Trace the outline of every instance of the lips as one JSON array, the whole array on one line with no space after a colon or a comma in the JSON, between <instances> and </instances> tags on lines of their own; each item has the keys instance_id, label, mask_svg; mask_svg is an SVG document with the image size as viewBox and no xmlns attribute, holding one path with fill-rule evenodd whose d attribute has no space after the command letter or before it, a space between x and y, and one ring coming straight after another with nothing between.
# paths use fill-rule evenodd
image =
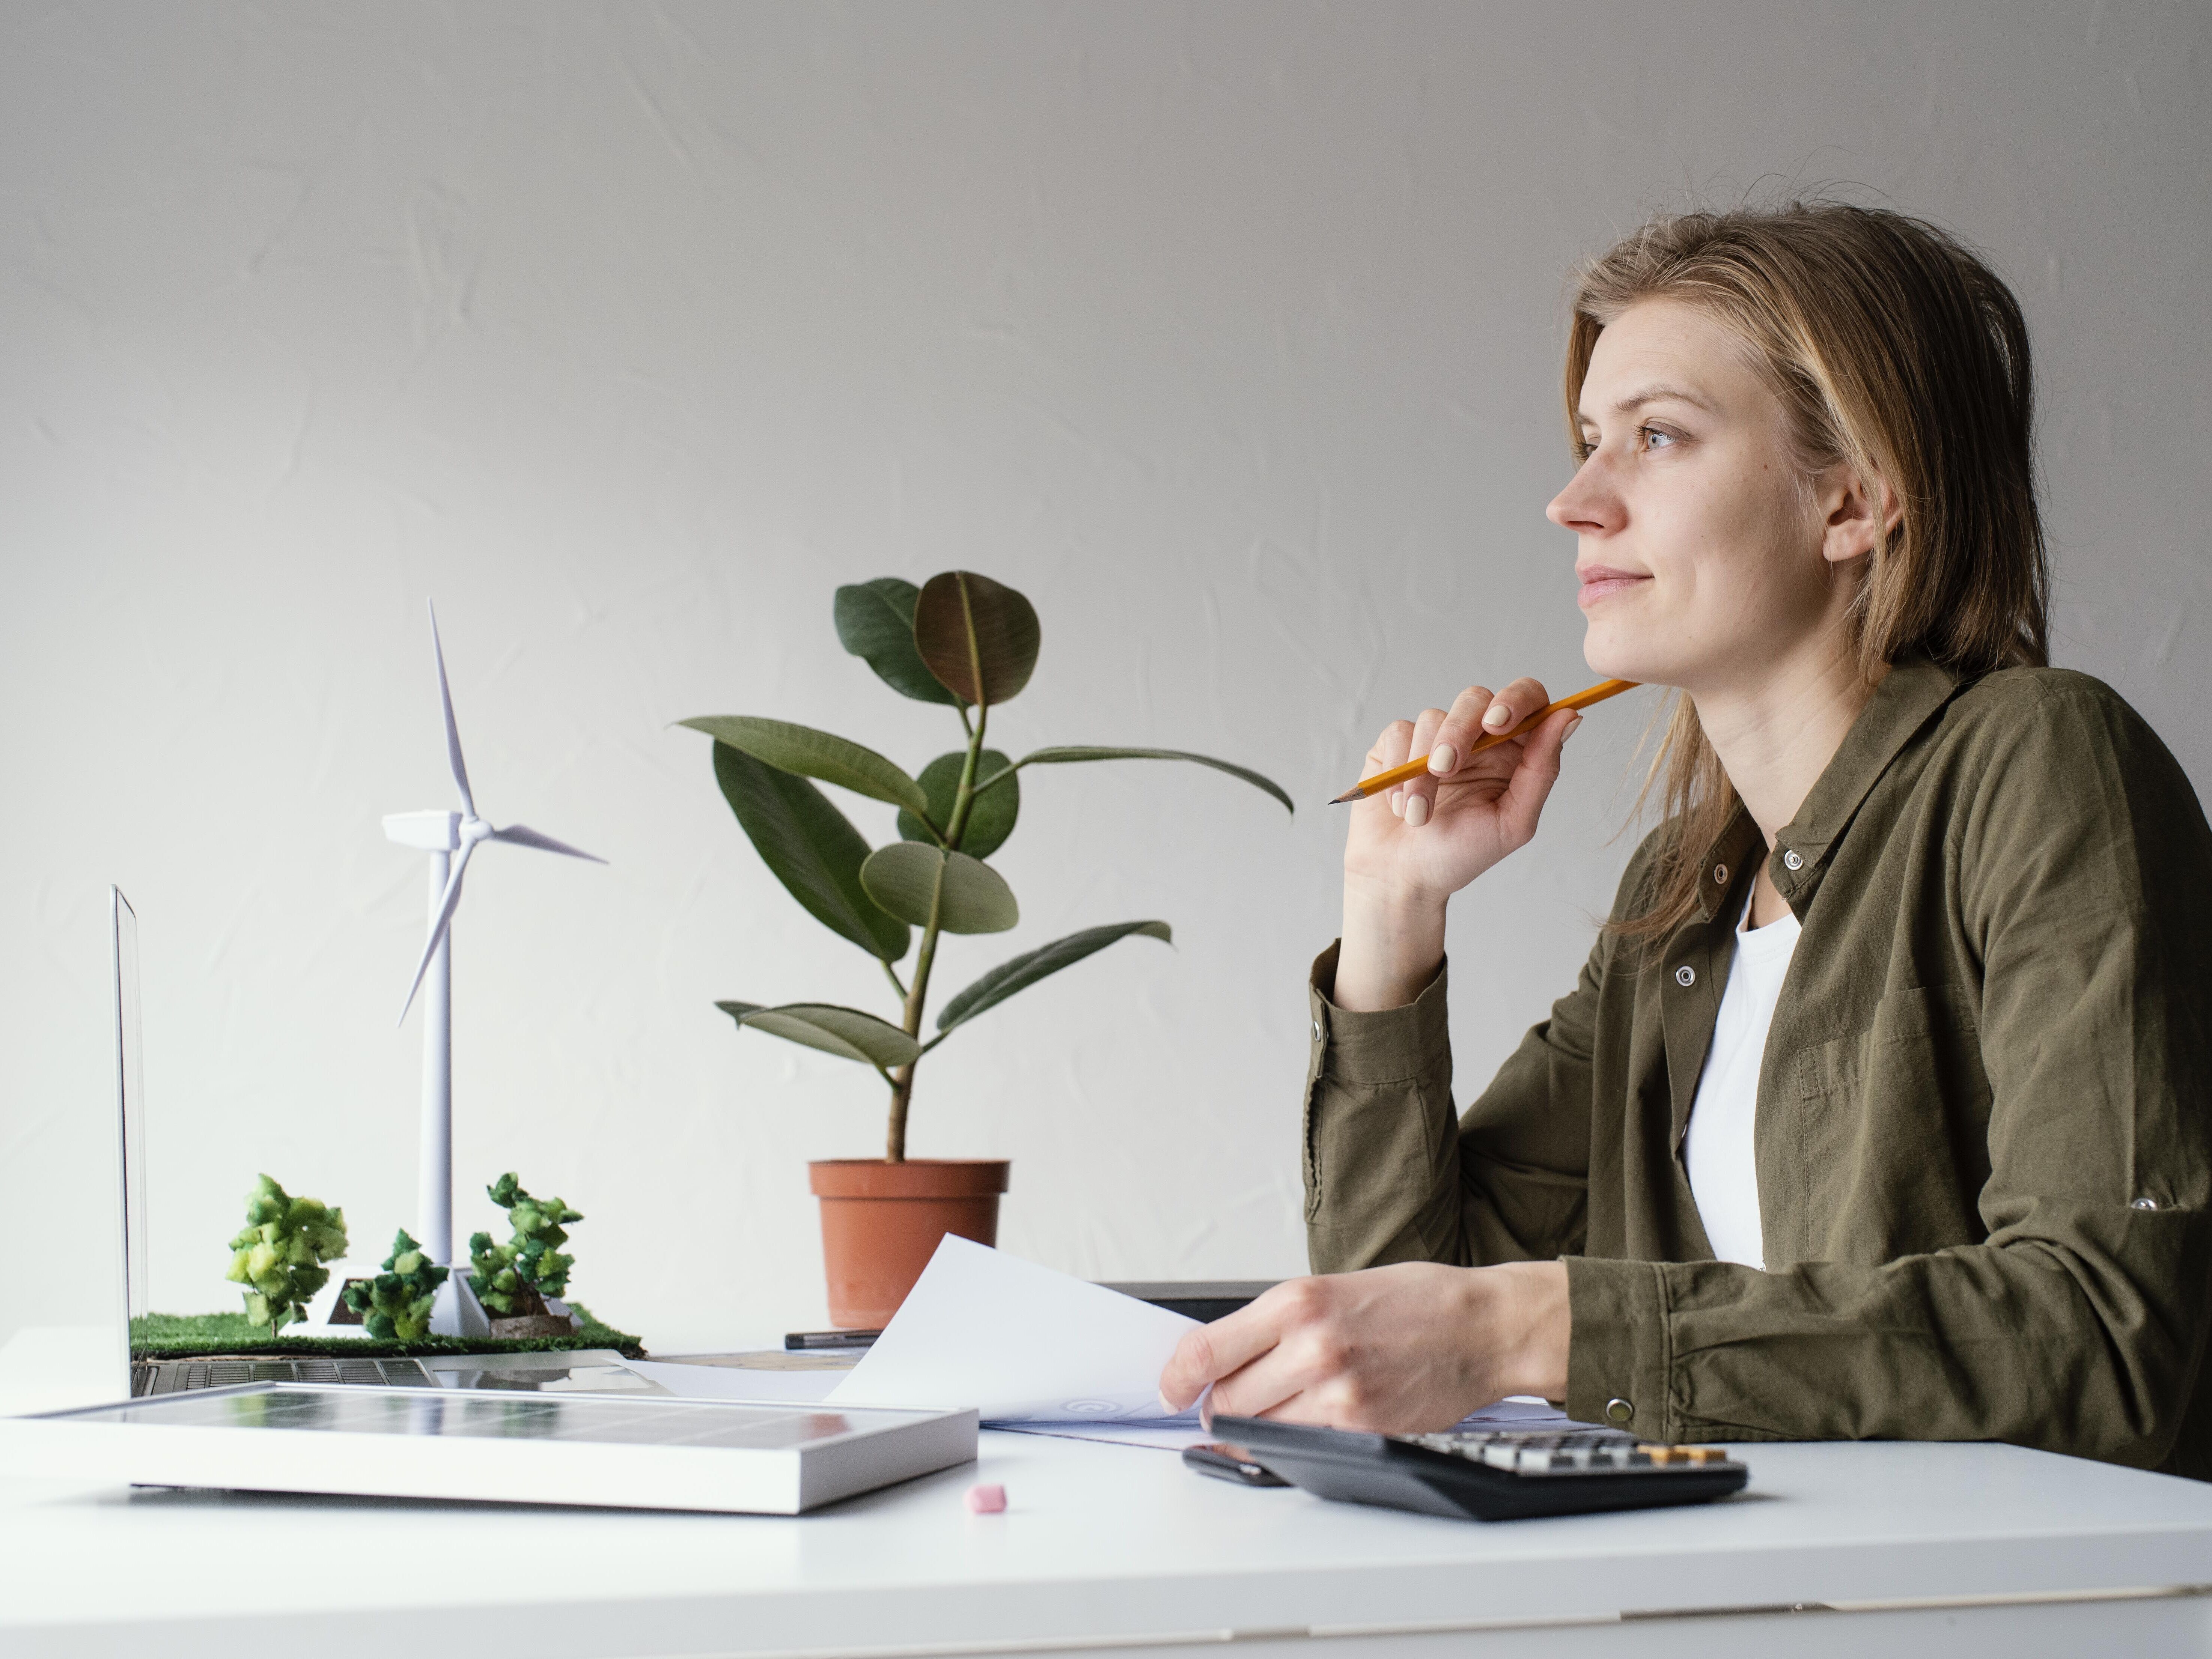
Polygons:
<instances>
[{"instance_id":1,"label":"lips","mask_svg":"<svg viewBox=\"0 0 2212 1659\"><path fill-rule=\"evenodd\" d=\"M1578 571L1580 584L1577 597L1578 605L1587 608L1607 598L1650 580L1647 574L1603 567L1591 567Z\"/></svg>"}]
</instances>

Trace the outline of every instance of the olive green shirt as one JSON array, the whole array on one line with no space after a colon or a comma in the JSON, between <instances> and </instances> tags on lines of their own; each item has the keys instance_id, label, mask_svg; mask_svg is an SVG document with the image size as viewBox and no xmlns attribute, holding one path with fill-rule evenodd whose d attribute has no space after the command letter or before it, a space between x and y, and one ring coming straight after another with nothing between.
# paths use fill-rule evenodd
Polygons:
<instances>
[{"instance_id":1,"label":"olive green shirt","mask_svg":"<svg viewBox=\"0 0 2212 1659\"><path fill-rule=\"evenodd\" d=\"M2014 668L1970 681L1917 659L1886 676L1766 862L1802 928L1763 1051L1754 1140L1765 1270L1713 1260L1686 1171L1686 1130L1762 837L1741 811L1705 856L1698 913L1654 945L1603 933L1574 988L1455 1121L1443 970L1411 1006L1357 1014L1334 1006L1334 946L1316 963L1303 1155L1310 1259L1319 1273L1416 1259L1463 1265L1564 1258L1572 1310L1567 1411L1665 1441L1875 1437L2002 1441L2212 1479L2212 1391L2203 1363L2212 1262L2212 833L2179 763L2110 688L2075 672ZM1652 881L1654 836L1629 864L1614 914L1637 914Z\"/></svg>"}]
</instances>

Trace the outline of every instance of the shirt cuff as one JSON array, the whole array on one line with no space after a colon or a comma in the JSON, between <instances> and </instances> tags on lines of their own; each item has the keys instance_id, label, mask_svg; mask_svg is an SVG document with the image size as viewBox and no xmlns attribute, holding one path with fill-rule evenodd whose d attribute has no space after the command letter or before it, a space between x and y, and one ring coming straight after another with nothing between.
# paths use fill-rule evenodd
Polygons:
<instances>
[{"instance_id":1,"label":"shirt cuff","mask_svg":"<svg viewBox=\"0 0 2212 1659\"><path fill-rule=\"evenodd\" d=\"M1322 1061L1316 1073L1354 1085L1385 1085L1428 1074L1449 1057L1448 960L1440 963L1434 976L1413 1003L1388 1010L1357 1012L1340 1009L1331 1000L1340 947L1339 939L1314 960L1310 984L1312 1036Z\"/></svg>"},{"instance_id":2,"label":"shirt cuff","mask_svg":"<svg viewBox=\"0 0 2212 1659\"><path fill-rule=\"evenodd\" d=\"M1660 1264L1589 1257L1567 1257L1571 1328L1566 1413L1574 1420L1626 1429L1646 1440L1669 1443L1680 1437L1668 1389L1671 1362L1667 1284Z\"/></svg>"}]
</instances>

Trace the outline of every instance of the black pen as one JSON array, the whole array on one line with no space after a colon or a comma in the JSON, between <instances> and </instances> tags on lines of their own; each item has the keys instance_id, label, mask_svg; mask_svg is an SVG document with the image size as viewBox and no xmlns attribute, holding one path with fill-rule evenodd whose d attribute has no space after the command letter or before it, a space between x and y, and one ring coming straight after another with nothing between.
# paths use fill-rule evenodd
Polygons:
<instances>
[{"instance_id":1,"label":"black pen","mask_svg":"<svg viewBox=\"0 0 2212 1659\"><path fill-rule=\"evenodd\" d=\"M863 1348L869 1347L882 1333L876 1329L854 1329L821 1332L797 1332L786 1334L784 1346L787 1351Z\"/></svg>"}]
</instances>

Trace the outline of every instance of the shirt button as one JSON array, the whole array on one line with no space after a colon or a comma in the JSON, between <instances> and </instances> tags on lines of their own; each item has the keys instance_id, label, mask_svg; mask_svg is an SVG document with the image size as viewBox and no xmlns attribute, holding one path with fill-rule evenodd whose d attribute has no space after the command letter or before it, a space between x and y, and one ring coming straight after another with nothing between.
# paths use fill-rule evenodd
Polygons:
<instances>
[{"instance_id":1,"label":"shirt button","mask_svg":"<svg viewBox=\"0 0 2212 1659\"><path fill-rule=\"evenodd\" d=\"M1784 851L1783 861L1786 868L1793 872L1802 870L1803 861L1799 853L1794 849Z\"/></svg>"},{"instance_id":2,"label":"shirt button","mask_svg":"<svg viewBox=\"0 0 2212 1659\"><path fill-rule=\"evenodd\" d=\"M2130 1207L2139 1211L2156 1211L2160 1206L2157 1200L2148 1196L2141 1196L2132 1201Z\"/></svg>"},{"instance_id":3,"label":"shirt button","mask_svg":"<svg viewBox=\"0 0 2212 1659\"><path fill-rule=\"evenodd\" d=\"M1322 1030L1319 1022L1316 1020L1312 1023L1311 1030L1313 1039L1317 1042L1322 1039Z\"/></svg>"},{"instance_id":4,"label":"shirt button","mask_svg":"<svg viewBox=\"0 0 2212 1659\"><path fill-rule=\"evenodd\" d=\"M1683 964L1676 969L1674 976L1678 984L1685 988L1688 988L1693 985L1696 980L1696 970L1689 964Z\"/></svg>"},{"instance_id":5,"label":"shirt button","mask_svg":"<svg viewBox=\"0 0 2212 1659\"><path fill-rule=\"evenodd\" d=\"M1723 864L1717 864L1711 870L1711 878L1716 885L1725 885L1728 877L1728 867Z\"/></svg>"},{"instance_id":6,"label":"shirt button","mask_svg":"<svg viewBox=\"0 0 2212 1659\"><path fill-rule=\"evenodd\" d=\"M1635 1410L1632 1403L1624 1398L1615 1397L1608 1401L1604 1409L1604 1413L1608 1421L1617 1425L1626 1425L1634 1420Z\"/></svg>"}]
</instances>

